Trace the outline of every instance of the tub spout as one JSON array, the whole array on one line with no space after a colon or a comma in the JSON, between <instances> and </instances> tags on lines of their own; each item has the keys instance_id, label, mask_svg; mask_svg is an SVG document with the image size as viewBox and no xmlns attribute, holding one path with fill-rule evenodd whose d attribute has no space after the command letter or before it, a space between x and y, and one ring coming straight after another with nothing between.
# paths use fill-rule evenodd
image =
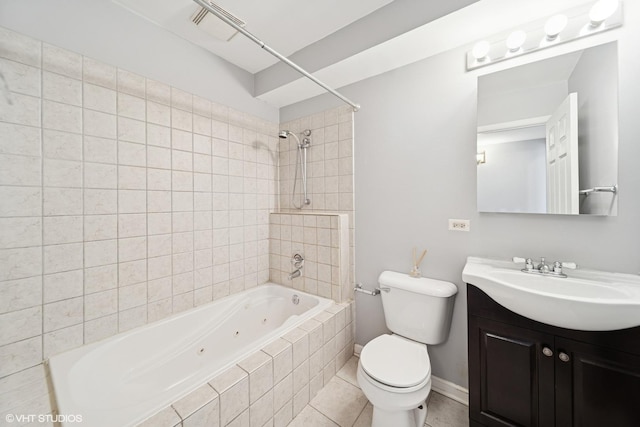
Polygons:
<instances>
[{"instance_id":1,"label":"tub spout","mask_svg":"<svg viewBox=\"0 0 640 427\"><path fill-rule=\"evenodd\" d=\"M295 271L288 275L288 279L291 280L293 279L301 276L301 271L300 269L296 269Z\"/></svg>"}]
</instances>

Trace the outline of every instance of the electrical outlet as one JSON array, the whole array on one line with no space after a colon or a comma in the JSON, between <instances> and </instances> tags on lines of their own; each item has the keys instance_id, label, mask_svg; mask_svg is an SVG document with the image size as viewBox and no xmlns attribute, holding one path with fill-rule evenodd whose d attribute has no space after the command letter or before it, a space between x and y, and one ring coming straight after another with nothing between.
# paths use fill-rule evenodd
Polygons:
<instances>
[{"instance_id":1,"label":"electrical outlet","mask_svg":"<svg viewBox=\"0 0 640 427\"><path fill-rule=\"evenodd\" d=\"M470 231L470 220L454 219L449 219L449 222L448 229L454 231L464 231L466 232Z\"/></svg>"}]
</instances>

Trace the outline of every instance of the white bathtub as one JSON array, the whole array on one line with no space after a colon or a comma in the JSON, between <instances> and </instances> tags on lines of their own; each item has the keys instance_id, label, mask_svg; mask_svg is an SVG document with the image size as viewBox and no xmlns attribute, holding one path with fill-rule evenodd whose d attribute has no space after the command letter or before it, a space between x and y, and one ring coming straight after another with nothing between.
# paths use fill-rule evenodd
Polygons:
<instances>
[{"instance_id":1,"label":"white bathtub","mask_svg":"<svg viewBox=\"0 0 640 427\"><path fill-rule=\"evenodd\" d=\"M274 284L266 284L247 291L224 298L165 319L52 357L49 364L59 415L82 415L83 425L98 427L126 426L135 425L183 397L237 362L329 307L333 301Z\"/></svg>"}]
</instances>

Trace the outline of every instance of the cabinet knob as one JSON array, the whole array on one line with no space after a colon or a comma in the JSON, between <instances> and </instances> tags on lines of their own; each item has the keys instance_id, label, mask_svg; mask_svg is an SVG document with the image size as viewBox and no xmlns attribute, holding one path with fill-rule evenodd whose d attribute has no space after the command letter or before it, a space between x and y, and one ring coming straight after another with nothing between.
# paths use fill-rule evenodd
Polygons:
<instances>
[{"instance_id":1,"label":"cabinet knob","mask_svg":"<svg viewBox=\"0 0 640 427\"><path fill-rule=\"evenodd\" d=\"M563 352L560 352L559 355L559 359L563 362L569 362L570 360L570 359L569 355Z\"/></svg>"},{"instance_id":2,"label":"cabinet knob","mask_svg":"<svg viewBox=\"0 0 640 427\"><path fill-rule=\"evenodd\" d=\"M544 347L542 351L542 352L545 356L549 357L553 356L553 352L550 348L546 347Z\"/></svg>"}]
</instances>

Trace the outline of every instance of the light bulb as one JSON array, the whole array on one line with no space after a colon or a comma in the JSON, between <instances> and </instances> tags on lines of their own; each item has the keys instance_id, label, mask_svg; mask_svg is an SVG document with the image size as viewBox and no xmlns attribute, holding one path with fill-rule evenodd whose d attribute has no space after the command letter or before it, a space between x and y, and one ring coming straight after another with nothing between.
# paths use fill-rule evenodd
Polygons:
<instances>
[{"instance_id":1,"label":"light bulb","mask_svg":"<svg viewBox=\"0 0 640 427\"><path fill-rule=\"evenodd\" d=\"M618 7L618 0L598 0L592 7L589 13L590 25L593 27L597 27L601 25L605 20L615 13Z\"/></svg>"},{"instance_id":2,"label":"light bulb","mask_svg":"<svg viewBox=\"0 0 640 427\"><path fill-rule=\"evenodd\" d=\"M525 32L521 30L519 30L511 33L508 37L506 41L506 45L510 52L517 52L521 48L525 41L527 36Z\"/></svg>"},{"instance_id":3,"label":"light bulb","mask_svg":"<svg viewBox=\"0 0 640 427\"><path fill-rule=\"evenodd\" d=\"M558 36L565 28L568 22L568 18L563 14L555 15L548 19L545 25L544 30L549 41L555 40Z\"/></svg>"},{"instance_id":4,"label":"light bulb","mask_svg":"<svg viewBox=\"0 0 640 427\"><path fill-rule=\"evenodd\" d=\"M485 41L481 41L476 43L474 47L473 46L472 54L477 61L483 61L487 58L486 57L490 50L490 46L489 42Z\"/></svg>"}]
</instances>

